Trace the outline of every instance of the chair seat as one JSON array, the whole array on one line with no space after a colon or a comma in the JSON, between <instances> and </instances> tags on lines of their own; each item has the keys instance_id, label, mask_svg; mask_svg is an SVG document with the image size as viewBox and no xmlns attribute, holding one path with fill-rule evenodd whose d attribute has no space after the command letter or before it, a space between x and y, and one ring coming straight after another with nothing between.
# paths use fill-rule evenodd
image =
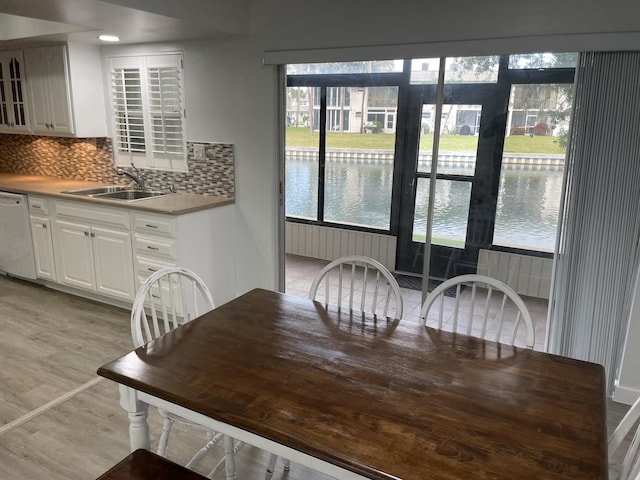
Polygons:
<instances>
[{"instance_id":1,"label":"chair seat","mask_svg":"<svg viewBox=\"0 0 640 480\"><path fill-rule=\"evenodd\" d=\"M129 455L97 479L98 480L202 480L207 478L156 454L140 448Z\"/></svg>"}]
</instances>

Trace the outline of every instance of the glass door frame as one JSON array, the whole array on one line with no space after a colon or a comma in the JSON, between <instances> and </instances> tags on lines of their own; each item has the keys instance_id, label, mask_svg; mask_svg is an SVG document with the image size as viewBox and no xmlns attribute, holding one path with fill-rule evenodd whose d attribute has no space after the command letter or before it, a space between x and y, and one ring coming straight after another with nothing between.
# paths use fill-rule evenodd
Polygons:
<instances>
[{"instance_id":1,"label":"glass door frame","mask_svg":"<svg viewBox=\"0 0 640 480\"><path fill-rule=\"evenodd\" d=\"M505 134L506 115L508 104L508 95L501 95L499 83L491 84L449 84L444 86L444 104L480 105L482 109L479 129L475 172L473 176L445 174L438 174L436 179L471 182L471 195L464 249L431 244L431 271L433 276L444 278L465 273L475 272L479 249L491 243L493 235L493 222L497 205L497 191L500 178L500 167ZM413 241L413 221L418 178L431 178L430 172L419 172L418 159L422 108L424 104L436 104L436 85L410 85L407 112L407 128L401 204L396 266L399 271L422 273L422 262L415 261L424 252L424 243Z\"/></svg>"},{"instance_id":2,"label":"glass door frame","mask_svg":"<svg viewBox=\"0 0 640 480\"><path fill-rule=\"evenodd\" d=\"M492 246L493 240L503 153L511 88L515 84L544 84L573 83L575 69L566 68L510 69L508 55L501 55L497 82L490 84L444 84L444 104L480 104L482 108L479 130L475 173L473 177L466 235L464 249L431 245L431 276L445 278L457 275L476 272L479 250L483 248L491 248L512 251L513 248ZM401 148L397 148L402 160L398 163L402 165L402 178L399 196L399 213L396 264L396 270L422 274L422 262L416 262L425 244L412 241L413 234L412 230L417 182L418 177L430 178L429 174L418 174L418 153L422 106L426 103L436 104L436 85L409 85L403 126L405 134ZM527 255L548 256L544 253L526 250Z\"/></svg>"}]
</instances>

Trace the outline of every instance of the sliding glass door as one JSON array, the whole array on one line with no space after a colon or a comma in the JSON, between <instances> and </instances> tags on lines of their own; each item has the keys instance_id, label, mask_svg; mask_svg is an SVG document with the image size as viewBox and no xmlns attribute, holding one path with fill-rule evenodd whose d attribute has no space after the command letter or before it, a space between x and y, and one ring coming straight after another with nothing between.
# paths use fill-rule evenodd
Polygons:
<instances>
[{"instance_id":1,"label":"sliding glass door","mask_svg":"<svg viewBox=\"0 0 640 480\"><path fill-rule=\"evenodd\" d=\"M571 100L575 54L529 54L531 55L447 58L444 77L442 109L435 109L440 59L293 65L288 66L285 193L287 221L300 227L301 239L312 248L290 248L305 255L316 255L313 227L330 228L333 236L345 230L388 237L397 240L394 270L422 274L432 161L437 162L429 275L440 279L476 271L480 251L489 249L533 256L552 257L562 186L562 172ZM431 159L435 133L439 134L438 159Z\"/></svg>"}]
</instances>

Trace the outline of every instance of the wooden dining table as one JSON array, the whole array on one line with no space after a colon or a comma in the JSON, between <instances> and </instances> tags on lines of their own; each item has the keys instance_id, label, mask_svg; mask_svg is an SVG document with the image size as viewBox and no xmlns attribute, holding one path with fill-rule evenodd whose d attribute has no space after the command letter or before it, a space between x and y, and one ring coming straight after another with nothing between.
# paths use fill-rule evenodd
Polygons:
<instances>
[{"instance_id":1,"label":"wooden dining table","mask_svg":"<svg viewBox=\"0 0 640 480\"><path fill-rule=\"evenodd\" d=\"M340 479L412 480L529 479L542 480L607 479L604 369L596 364L502 344L321 304L314 301L257 288L98 369L98 374L120 384L121 404L129 413L131 450L149 448L148 405L160 406L205 426Z\"/></svg>"}]
</instances>

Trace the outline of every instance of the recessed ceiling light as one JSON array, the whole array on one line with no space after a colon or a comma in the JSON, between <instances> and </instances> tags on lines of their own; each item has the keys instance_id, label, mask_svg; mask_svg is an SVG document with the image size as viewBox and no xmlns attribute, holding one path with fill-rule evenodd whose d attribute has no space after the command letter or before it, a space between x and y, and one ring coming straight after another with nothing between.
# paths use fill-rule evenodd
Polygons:
<instances>
[{"instance_id":1,"label":"recessed ceiling light","mask_svg":"<svg viewBox=\"0 0 640 480\"><path fill-rule=\"evenodd\" d=\"M99 35L98 37L101 41L110 42L116 42L120 41L119 37L114 35Z\"/></svg>"}]
</instances>

